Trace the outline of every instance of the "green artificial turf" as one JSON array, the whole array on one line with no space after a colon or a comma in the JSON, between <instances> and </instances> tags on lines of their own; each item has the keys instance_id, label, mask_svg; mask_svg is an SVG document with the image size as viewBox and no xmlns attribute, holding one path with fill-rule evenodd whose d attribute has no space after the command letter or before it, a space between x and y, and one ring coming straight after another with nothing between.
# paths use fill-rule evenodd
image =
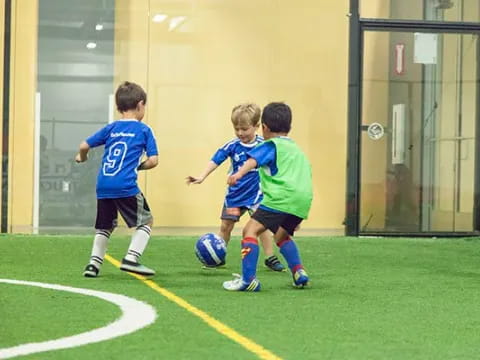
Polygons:
<instances>
[{"instance_id":1,"label":"green artificial turf","mask_svg":"<svg viewBox=\"0 0 480 360\"><path fill-rule=\"evenodd\" d=\"M314 237L297 239L305 266L312 280L310 288L302 290L292 289L290 273L275 273L265 268L261 254L257 276L263 285L260 293L233 293L222 290L222 282L232 278L231 272L240 272L239 239L233 239L229 245L226 269L203 271L193 252L195 237L153 237L141 261L158 271L153 279L156 283L283 359L480 359L478 348L480 341L480 264L478 239L437 239ZM0 278L45 282L123 294L148 303L158 311L158 319L154 324L135 333L107 341L75 348L36 354L24 357L30 359L83 359L87 358L120 359L258 359L257 355L216 331L199 318L126 273L122 272L106 261L98 279L88 279L81 276L90 255L92 236L0 236ZM108 324L120 316L120 310L114 305L96 298L44 289L0 283L0 348L71 335ZM130 238L113 234L108 253L118 260L123 258Z\"/></svg>"}]
</instances>

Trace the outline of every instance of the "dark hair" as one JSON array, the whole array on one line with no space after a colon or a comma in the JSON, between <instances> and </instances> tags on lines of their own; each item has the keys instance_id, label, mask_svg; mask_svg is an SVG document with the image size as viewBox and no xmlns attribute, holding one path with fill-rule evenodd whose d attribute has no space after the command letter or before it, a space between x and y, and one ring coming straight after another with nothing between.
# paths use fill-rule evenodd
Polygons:
<instances>
[{"instance_id":1,"label":"dark hair","mask_svg":"<svg viewBox=\"0 0 480 360\"><path fill-rule=\"evenodd\" d=\"M146 105L147 97L146 92L140 86L136 84L131 82L126 81L119 85L115 95L116 104L118 111L122 113L127 111L136 109L137 106L140 101L143 101L144 105Z\"/></svg>"},{"instance_id":2,"label":"dark hair","mask_svg":"<svg viewBox=\"0 0 480 360\"><path fill-rule=\"evenodd\" d=\"M264 107L262 115L262 124L265 124L272 132L281 133L286 133L290 132L291 127L292 115L290 107L286 104L282 102L272 102Z\"/></svg>"}]
</instances>

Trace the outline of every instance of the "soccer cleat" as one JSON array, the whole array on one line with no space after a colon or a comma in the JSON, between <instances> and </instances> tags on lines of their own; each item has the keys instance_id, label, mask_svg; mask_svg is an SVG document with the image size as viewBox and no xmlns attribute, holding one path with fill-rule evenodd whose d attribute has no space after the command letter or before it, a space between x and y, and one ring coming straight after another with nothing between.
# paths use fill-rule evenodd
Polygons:
<instances>
[{"instance_id":1,"label":"soccer cleat","mask_svg":"<svg viewBox=\"0 0 480 360\"><path fill-rule=\"evenodd\" d=\"M129 261L124 258L121 263L120 270L135 273L140 275L144 275L149 276L155 275L155 271L154 270L147 267L136 262Z\"/></svg>"},{"instance_id":2,"label":"soccer cleat","mask_svg":"<svg viewBox=\"0 0 480 360\"><path fill-rule=\"evenodd\" d=\"M293 275L293 286L298 288L302 288L308 285L309 279L308 275L304 269L298 269Z\"/></svg>"},{"instance_id":3,"label":"soccer cleat","mask_svg":"<svg viewBox=\"0 0 480 360\"><path fill-rule=\"evenodd\" d=\"M285 271L286 270L284 266L275 255L273 255L266 259L265 260L265 266L274 271L281 272Z\"/></svg>"},{"instance_id":4,"label":"soccer cleat","mask_svg":"<svg viewBox=\"0 0 480 360\"><path fill-rule=\"evenodd\" d=\"M85 277L91 277L89 278L97 277L99 272L99 269L95 266L92 264L88 264L85 268L83 275Z\"/></svg>"},{"instance_id":5,"label":"soccer cleat","mask_svg":"<svg viewBox=\"0 0 480 360\"><path fill-rule=\"evenodd\" d=\"M236 278L234 280L226 281L223 283L223 287L225 290L232 291L239 291L256 292L260 291L261 287L261 285L259 281L255 278L249 283L244 282L242 278L239 274L234 274L232 275Z\"/></svg>"}]
</instances>

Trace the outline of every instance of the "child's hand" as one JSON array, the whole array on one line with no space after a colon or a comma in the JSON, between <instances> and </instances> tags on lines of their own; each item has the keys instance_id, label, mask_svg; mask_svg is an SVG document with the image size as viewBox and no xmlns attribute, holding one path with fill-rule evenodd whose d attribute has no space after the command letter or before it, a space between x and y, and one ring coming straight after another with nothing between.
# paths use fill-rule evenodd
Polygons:
<instances>
[{"instance_id":1,"label":"child's hand","mask_svg":"<svg viewBox=\"0 0 480 360\"><path fill-rule=\"evenodd\" d=\"M234 175L229 176L227 180L227 184L230 186L235 185L238 181L240 178L241 177L236 174L232 174Z\"/></svg>"},{"instance_id":2,"label":"child's hand","mask_svg":"<svg viewBox=\"0 0 480 360\"><path fill-rule=\"evenodd\" d=\"M199 177L187 176L185 179L187 185L194 184L201 184L203 182L204 178Z\"/></svg>"},{"instance_id":3,"label":"child's hand","mask_svg":"<svg viewBox=\"0 0 480 360\"><path fill-rule=\"evenodd\" d=\"M77 163L81 163L87 161L88 157L87 155L83 156L79 153L78 153L75 158L75 160Z\"/></svg>"}]
</instances>

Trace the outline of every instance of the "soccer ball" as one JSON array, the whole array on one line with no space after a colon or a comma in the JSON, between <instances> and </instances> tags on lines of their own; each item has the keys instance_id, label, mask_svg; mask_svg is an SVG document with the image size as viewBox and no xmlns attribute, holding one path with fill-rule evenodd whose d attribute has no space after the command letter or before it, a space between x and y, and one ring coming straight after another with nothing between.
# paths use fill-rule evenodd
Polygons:
<instances>
[{"instance_id":1,"label":"soccer ball","mask_svg":"<svg viewBox=\"0 0 480 360\"><path fill-rule=\"evenodd\" d=\"M215 234L211 233L207 233L200 237L197 241L195 247L195 253L197 257L205 266L213 267L225 264L226 250L226 242L222 238Z\"/></svg>"}]
</instances>

